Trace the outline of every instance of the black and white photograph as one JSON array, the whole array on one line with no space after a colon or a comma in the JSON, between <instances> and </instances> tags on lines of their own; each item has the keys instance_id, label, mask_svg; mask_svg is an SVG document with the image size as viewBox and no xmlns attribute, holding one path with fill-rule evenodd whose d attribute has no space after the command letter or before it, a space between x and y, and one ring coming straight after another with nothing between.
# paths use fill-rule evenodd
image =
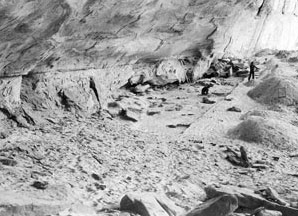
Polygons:
<instances>
[{"instance_id":1,"label":"black and white photograph","mask_svg":"<svg viewBox=\"0 0 298 216\"><path fill-rule=\"evenodd\" d=\"M298 0L0 0L0 216L298 216Z\"/></svg>"}]
</instances>

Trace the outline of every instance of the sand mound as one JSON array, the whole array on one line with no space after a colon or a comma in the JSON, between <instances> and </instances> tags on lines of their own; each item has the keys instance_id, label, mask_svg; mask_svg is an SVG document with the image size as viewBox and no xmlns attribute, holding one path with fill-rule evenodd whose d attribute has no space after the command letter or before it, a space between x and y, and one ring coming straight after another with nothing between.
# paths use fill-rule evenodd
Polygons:
<instances>
[{"instance_id":1,"label":"sand mound","mask_svg":"<svg viewBox=\"0 0 298 216\"><path fill-rule=\"evenodd\" d=\"M295 78L287 77L273 76L266 79L258 85L255 88L248 92L248 96L249 96L259 102L267 104L275 104L294 105L298 104L298 83L296 79Z\"/></svg>"},{"instance_id":2,"label":"sand mound","mask_svg":"<svg viewBox=\"0 0 298 216\"><path fill-rule=\"evenodd\" d=\"M264 144L264 145L269 147L273 147L277 149L288 150L297 149L297 143L298 139L296 135L298 132L298 128L292 125L278 120L270 119L265 119L261 117L252 116L242 122L237 126L229 131L228 134L231 138L239 139L248 142L252 142Z\"/></svg>"}]
</instances>

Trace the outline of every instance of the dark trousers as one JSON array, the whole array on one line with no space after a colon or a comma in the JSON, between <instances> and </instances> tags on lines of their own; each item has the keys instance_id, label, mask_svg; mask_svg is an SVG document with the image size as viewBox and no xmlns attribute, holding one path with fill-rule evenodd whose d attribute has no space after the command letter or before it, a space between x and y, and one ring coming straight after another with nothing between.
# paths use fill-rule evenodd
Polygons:
<instances>
[{"instance_id":1,"label":"dark trousers","mask_svg":"<svg viewBox=\"0 0 298 216\"><path fill-rule=\"evenodd\" d=\"M251 78L254 79L254 71L251 71L248 78L248 80L249 82Z\"/></svg>"}]
</instances>

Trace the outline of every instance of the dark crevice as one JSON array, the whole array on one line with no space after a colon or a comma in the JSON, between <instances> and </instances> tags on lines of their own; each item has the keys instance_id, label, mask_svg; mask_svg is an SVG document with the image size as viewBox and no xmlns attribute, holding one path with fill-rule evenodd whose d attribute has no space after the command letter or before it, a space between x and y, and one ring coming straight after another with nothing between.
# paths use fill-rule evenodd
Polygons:
<instances>
[{"instance_id":1,"label":"dark crevice","mask_svg":"<svg viewBox=\"0 0 298 216\"><path fill-rule=\"evenodd\" d=\"M227 45L226 45L224 49L224 53L225 53L232 41L232 37L231 36Z\"/></svg>"},{"instance_id":2,"label":"dark crevice","mask_svg":"<svg viewBox=\"0 0 298 216\"><path fill-rule=\"evenodd\" d=\"M158 46L154 51L155 52L159 50L163 45L164 44L164 40L160 39L160 42Z\"/></svg>"},{"instance_id":3,"label":"dark crevice","mask_svg":"<svg viewBox=\"0 0 298 216\"><path fill-rule=\"evenodd\" d=\"M130 22L127 24L123 26L115 33L116 35L120 32L125 28L136 23L140 20L142 15L143 15L144 11L143 13L139 14L137 18L131 22Z\"/></svg>"},{"instance_id":4,"label":"dark crevice","mask_svg":"<svg viewBox=\"0 0 298 216\"><path fill-rule=\"evenodd\" d=\"M23 117L27 122L28 123L32 125L36 125L36 123L32 117L31 117L29 113L28 113L23 109L22 108L23 113Z\"/></svg>"},{"instance_id":5,"label":"dark crevice","mask_svg":"<svg viewBox=\"0 0 298 216\"><path fill-rule=\"evenodd\" d=\"M161 202L157 199L155 197L155 199L165 212L170 216L175 216L176 215L174 211L165 204Z\"/></svg>"},{"instance_id":6,"label":"dark crevice","mask_svg":"<svg viewBox=\"0 0 298 216\"><path fill-rule=\"evenodd\" d=\"M261 16L260 15L264 6L266 0L263 0L262 4L261 5L258 10L257 15L257 16Z\"/></svg>"},{"instance_id":7,"label":"dark crevice","mask_svg":"<svg viewBox=\"0 0 298 216\"><path fill-rule=\"evenodd\" d=\"M69 110L70 108L71 107L69 103L68 98L65 94L63 90L60 90L58 93L58 95L61 99L61 104L66 108L64 109Z\"/></svg>"},{"instance_id":8,"label":"dark crevice","mask_svg":"<svg viewBox=\"0 0 298 216\"><path fill-rule=\"evenodd\" d=\"M210 22L213 24L214 28L212 32L205 38L208 40L209 40L211 36L212 36L217 32L218 28L217 23L216 25L215 20L213 17Z\"/></svg>"},{"instance_id":9,"label":"dark crevice","mask_svg":"<svg viewBox=\"0 0 298 216\"><path fill-rule=\"evenodd\" d=\"M90 90L91 88L94 93L99 104L100 104L99 94L98 93L94 79L91 77L90 80Z\"/></svg>"},{"instance_id":10,"label":"dark crevice","mask_svg":"<svg viewBox=\"0 0 298 216\"><path fill-rule=\"evenodd\" d=\"M12 113L7 110L9 109L3 108L1 107L0 109L0 113L1 111L7 118L12 119L14 116L11 114Z\"/></svg>"}]
</instances>

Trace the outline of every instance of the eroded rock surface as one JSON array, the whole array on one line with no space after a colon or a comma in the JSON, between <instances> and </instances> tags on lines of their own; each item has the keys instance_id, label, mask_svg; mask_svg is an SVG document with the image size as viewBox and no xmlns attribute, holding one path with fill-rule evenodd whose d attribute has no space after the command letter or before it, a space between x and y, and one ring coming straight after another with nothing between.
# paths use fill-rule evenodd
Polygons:
<instances>
[{"instance_id":1,"label":"eroded rock surface","mask_svg":"<svg viewBox=\"0 0 298 216\"><path fill-rule=\"evenodd\" d=\"M77 201L95 209L98 213L130 191L163 192L187 211L206 198L201 186L212 182L242 186L268 185L278 189L286 200L297 207L297 174L291 171L297 169L297 162L283 155L288 155L287 148L280 150L276 148L265 148L262 142L249 145L248 152L260 161L266 160L265 169L245 169L233 166L220 156L225 145L243 145L244 140L233 140L226 137L228 130L239 124L240 113L226 111L231 106L241 107L243 113L266 108L247 96L248 90L258 82L243 83L236 87L240 80L232 80L212 89L210 100L217 103L201 104L201 86L188 84L180 88L157 89L153 87L169 83L186 82L202 76L214 58L225 56L247 57L256 52L275 55L282 60L287 60L289 52L279 52L273 49L297 50L297 1L283 0L215 0L211 1L201 0L144 0L140 1L132 0L123 1L111 0L16 0L12 1L0 0L0 129L2 162L0 168L1 191L34 192L32 201L12 194L18 202L4 198L0 202L5 204L1 211L4 215L29 214L73 215L68 196L73 195ZM297 129L297 115L290 109L286 112L267 112L284 121L293 135ZM136 101L115 100L114 93L129 82L135 89ZM42 194L58 183L72 187L61 197L51 194ZM114 102L123 103L114 108L105 120L94 114L85 119L81 115L97 113ZM135 121L125 123L108 119L119 112L118 108L126 111L125 116ZM147 84L155 91L143 103L140 96ZM36 189L33 182L48 182L47 186ZM5 130L9 124L23 126L7 132ZM298 214L296 209L290 209L290 216ZM297 56L293 55L290 62L297 62ZM43 127L29 128L41 124L49 124ZM34 193L42 193L41 198ZM7 117L15 121L6 121ZM57 203L57 199L66 201ZM284 143L291 146L291 142Z\"/></svg>"},{"instance_id":2,"label":"eroded rock surface","mask_svg":"<svg viewBox=\"0 0 298 216\"><path fill-rule=\"evenodd\" d=\"M297 48L297 6L297 1L252 0L240 1L202 1L185 0L181 1L148 0L138 1L131 0L127 1L61 0L49 1L43 0L27 1L23 0L9 1L2 0L0 14L0 78L40 73L49 73L50 82L57 84L56 77L62 77L56 73L71 73L82 76L96 77L94 81L96 86L102 90L97 93L101 104L105 104L110 92L124 85L127 80L135 73L142 73L152 78L154 74L180 81L185 81L187 70L192 69L195 78L208 68L211 60L210 54L214 52L216 57L225 54L246 56L264 49L276 49L293 50ZM88 112L98 109L99 105L93 98L93 102L88 101L83 109ZM67 90L61 88L56 90L66 97ZM87 98L91 97L88 92ZM86 97L84 92L82 97Z\"/></svg>"}]
</instances>

